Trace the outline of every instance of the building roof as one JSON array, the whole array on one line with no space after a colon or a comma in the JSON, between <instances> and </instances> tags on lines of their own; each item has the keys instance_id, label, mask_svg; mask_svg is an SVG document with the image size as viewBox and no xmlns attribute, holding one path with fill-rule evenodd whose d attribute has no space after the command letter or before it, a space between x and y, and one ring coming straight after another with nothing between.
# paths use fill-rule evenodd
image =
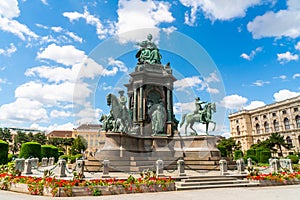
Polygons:
<instances>
[{"instance_id":1,"label":"building roof","mask_svg":"<svg viewBox=\"0 0 300 200\"><path fill-rule=\"evenodd\" d=\"M254 113L268 109L269 109L284 105L288 103L299 102L300 104L300 95L292 98L291 98L280 101L270 104L256 108L248 110L241 110L234 113L229 114L229 118L235 116L237 116L243 114L250 114Z\"/></svg>"},{"instance_id":2,"label":"building roof","mask_svg":"<svg viewBox=\"0 0 300 200\"><path fill-rule=\"evenodd\" d=\"M56 137L61 138L68 137L72 137L72 130L54 130L50 132L47 134L47 137Z\"/></svg>"},{"instance_id":3,"label":"building roof","mask_svg":"<svg viewBox=\"0 0 300 200\"><path fill-rule=\"evenodd\" d=\"M83 124L79 125L76 129L75 127L74 130L97 130L97 131L101 129L102 125L98 124Z\"/></svg>"}]
</instances>

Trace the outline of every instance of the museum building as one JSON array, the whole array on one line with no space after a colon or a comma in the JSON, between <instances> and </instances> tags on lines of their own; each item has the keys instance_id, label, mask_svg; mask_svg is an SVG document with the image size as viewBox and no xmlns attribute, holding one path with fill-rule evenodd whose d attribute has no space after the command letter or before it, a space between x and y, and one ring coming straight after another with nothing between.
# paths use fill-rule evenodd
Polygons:
<instances>
[{"instance_id":1,"label":"museum building","mask_svg":"<svg viewBox=\"0 0 300 200\"><path fill-rule=\"evenodd\" d=\"M249 110L242 110L228 115L230 122L230 131L231 137L241 145L243 151L248 150L252 145L264 140L268 139L271 134L276 132L283 136L288 144L292 148L289 150L283 148L283 154L287 155L288 153L296 151L297 153L300 149L300 96L299 96L288 99L261 107Z\"/></svg>"}]
</instances>

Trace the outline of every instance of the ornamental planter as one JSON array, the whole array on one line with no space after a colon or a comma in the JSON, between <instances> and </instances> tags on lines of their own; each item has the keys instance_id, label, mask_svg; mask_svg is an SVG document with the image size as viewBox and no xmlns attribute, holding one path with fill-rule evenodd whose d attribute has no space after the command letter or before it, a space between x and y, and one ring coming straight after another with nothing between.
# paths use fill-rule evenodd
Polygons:
<instances>
[{"instance_id":1,"label":"ornamental planter","mask_svg":"<svg viewBox=\"0 0 300 200\"><path fill-rule=\"evenodd\" d=\"M281 181L273 180L250 180L250 182L257 183L259 183L261 187L262 186L274 186L285 185L289 185L300 184L300 181L298 179L295 179L291 180L285 180Z\"/></svg>"}]
</instances>

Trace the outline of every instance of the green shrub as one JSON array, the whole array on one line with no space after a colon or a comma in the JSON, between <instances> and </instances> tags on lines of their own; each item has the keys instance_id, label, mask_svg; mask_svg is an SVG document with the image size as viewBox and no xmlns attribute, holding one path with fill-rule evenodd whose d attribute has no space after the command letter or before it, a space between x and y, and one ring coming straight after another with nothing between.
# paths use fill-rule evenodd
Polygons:
<instances>
[{"instance_id":1,"label":"green shrub","mask_svg":"<svg viewBox=\"0 0 300 200\"><path fill-rule=\"evenodd\" d=\"M299 160L299 157L295 155L288 155L287 158L290 159L291 159L292 164L298 164Z\"/></svg>"},{"instance_id":2,"label":"green shrub","mask_svg":"<svg viewBox=\"0 0 300 200\"><path fill-rule=\"evenodd\" d=\"M55 161L56 163L59 157L58 150L58 148L52 145L42 145L41 148L41 154L42 158L44 157L51 158L49 157L54 157L55 159Z\"/></svg>"},{"instance_id":3,"label":"green shrub","mask_svg":"<svg viewBox=\"0 0 300 200\"><path fill-rule=\"evenodd\" d=\"M40 144L36 142L27 142L22 144L19 156L19 158L24 158L26 159L30 157L35 157L39 158L40 161L41 159L41 144Z\"/></svg>"},{"instance_id":4,"label":"green shrub","mask_svg":"<svg viewBox=\"0 0 300 200\"><path fill-rule=\"evenodd\" d=\"M68 156L66 155L62 155L58 158L61 159L63 159L67 161L68 161Z\"/></svg>"},{"instance_id":5,"label":"green shrub","mask_svg":"<svg viewBox=\"0 0 300 200\"><path fill-rule=\"evenodd\" d=\"M0 140L0 164L7 164L8 162L8 151L9 147L8 143L2 140Z\"/></svg>"},{"instance_id":6,"label":"green shrub","mask_svg":"<svg viewBox=\"0 0 300 200\"><path fill-rule=\"evenodd\" d=\"M269 158L271 158L271 152L269 151L261 151L260 154L260 158L259 162L262 163L269 163Z\"/></svg>"},{"instance_id":7,"label":"green shrub","mask_svg":"<svg viewBox=\"0 0 300 200\"><path fill-rule=\"evenodd\" d=\"M252 162L254 163L258 163L258 158L256 156L248 155L247 154L246 159L251 158Z\"/></svg>"},{"instance_id":8,"label":"green shrub","mask_svg":"<svg viewBox=\"0 0 300 200\"><path fill-rule=\"evenodd\" d=\"M58 153L59 157L65 154L64 153L63 151L62 151L58 151Z\"/></svg>"},{"instance_id":9,"label":"green shrub","mask_svg":"<svg viewBox=\"0 0 300 200\"><path fill-rule=\"evenodd\" d=\"M227 151L225 147L223 146L218 146L219 151L220 149L221 157L227 157Z\"/></svg>"},{"instance_id":10,"label":"green shrub","mask_svg":"<svg viewBox=\"0 0 300 200\"><path fill-rule=\"evenodd\" d=\"M256 150L254 149L248 149L246 153L247 156L256 156Z\"/></svg>"},{"instance_id":11,"label":"green shrub","mask_svg":"<svg viewBox=\"0 0 300 200\"><path fill-rule=\"evenodd\" d=\"M13 160L16 156L13 154L8 154L8 162L14 161Z\"/></svg>"},{"instance_id":12,"label":"green shrub","mask_svg":"<svg viewBox=\"0 0 300 200\"><path fill-rule=\"evenodd\" d=\"M262 147L255 149L256 151L256 155L258 162L261 162L261 158L260 155L261 157L261 152L264 151L270 151L268 149Z\"/></svg>"},{"instance_id":13,"label":"green shrub","mask_svg":"<svg viewBox=\"0 0 300 200\"><path fill-rule=\"evenodd\" d=\"M237 160L243 157L243 152L240 150L236 150L234 153L234 160Z\"/></svg>"}]
</instances>

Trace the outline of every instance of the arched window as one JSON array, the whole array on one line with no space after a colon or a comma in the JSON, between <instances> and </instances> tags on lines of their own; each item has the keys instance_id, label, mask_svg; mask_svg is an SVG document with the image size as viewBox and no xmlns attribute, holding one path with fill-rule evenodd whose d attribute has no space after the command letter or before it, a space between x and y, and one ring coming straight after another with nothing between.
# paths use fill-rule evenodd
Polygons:
<instances>
[{"instance_id":1,"label":"arched window","mask_svg":"<svg viewBox=\"0 0 300 200\"><path fill-rule=\"evenodd\" d=\"M258 138L257 143L259 144L261 142Z\"/></svg>"},{"instance_id":2,"label":"arched window","mask_svg":"<svg viewBox=\"0 0 300 200\"><path fill-rule=\"evenodd\" d=\"M256 133L259 134L260 134L260 125L258 124L256 124Z\"/></svg>"},{"instance_id":3,"label":"arched window","mask_svg":"<svg viewBox=\"0 0 300 200\"><path fill-rule=\"evenodd\" d=\"M300 146L300 134L298 137L298 142Z\"/></svg>"},{"instance_id":4,"label":"arched window","mask_svg":"<svg viewBox=\"0 0 300 200\"><path fill-rule=\"evenodd\" d=\"M284 118L284 120L285 130L286 130L290 129L290 125L289 120L288 118Z\"/></svg>"},{"instance_id":5,"label":"arched window","mask_svg":"<svg viewBox=\"0 0 300 200\"><path fill-rule=\"evenodd\" d=\"M237 135L240 135L240 130L239 126L236 127L237 131Z\"/></svg>"},{"instance_id":6,"label":"arched window","mask_svg":"<svg viewBox=\"0 0 300 200\"><path fill-rule=\"evenodd\" d=\"M296 127L299 128L300 128L300 116L298 114L295 119L296 119Z\"/></svg>"},{"instance_id":7,"label":"arched window","mask_svg":"<svg viewBox=\"0 0 300 200\"><path fill-rule=\"evenodd\" d=\"M293 146L291 138L288 136L286 138L286 143L287 141L288 148L292 148Z\"/></svg>"},{"instance_id":8,"label":"arched window","mask_svg":"<svg viewBox=\"0 0 300 200\"><path fill-rule=\"evenodd\" d=\"M277 120L275 120L273 121L274 129L275 131L279 131L279 124Z\"/></svg>"},{"instance_id":9,"label":"arched window","mask_svg":"<svg viewBox=\"0 0 300 200\"><path fill-rule=\"evenodd\" d=\"M264 125L265 133L268 133L270 131L269 127L269 123L267 122L265 122Z\"/></svg>"}]
</instances>

